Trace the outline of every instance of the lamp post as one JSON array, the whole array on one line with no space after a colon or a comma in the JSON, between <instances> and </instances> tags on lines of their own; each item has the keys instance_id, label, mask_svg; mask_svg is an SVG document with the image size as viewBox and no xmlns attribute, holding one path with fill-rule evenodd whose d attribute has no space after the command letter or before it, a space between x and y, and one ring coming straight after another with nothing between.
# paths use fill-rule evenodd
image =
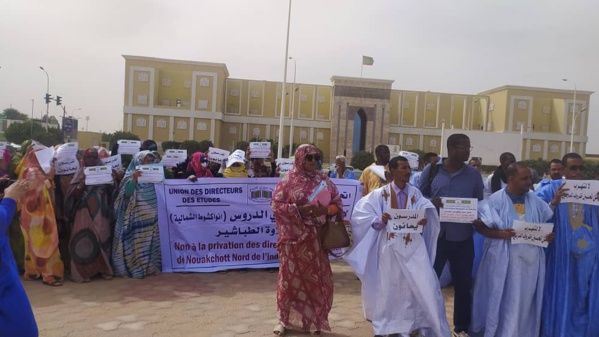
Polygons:
<instances>
[{"instance_id":1,"label":"lamp post","mask_svg":"<svg viewBox=\"0 0 599 337\"><path fill-rule=\"evenodd\" d=\"M49 97L49 75L47 71L41 66L38 67L46 74L47 78L47 84L46 97ZM46 131L48 131L49 113L49 99L46 103L47 107L46 112Z\"/></svg>"},{"instance_id":2,"label":"lamp post","mask_svg":"<svg viewBox=\"0 0 599 337\"><path fill-rule=\"evenodd\" d=\"M570 153L574 152L574 147L573 142L575 126L576 119L578 115L579 114L585 110L581 110L580 112L575 111L577 110L577 104L576 100L577 92L577 88L576 83L567 79L562 79L562 81L568 82L568 81L573 83L574 87L573 101L572 114L572 118L570 132Z\"/></svg>"},{"instance_id":3,"label":"lamp post","mask_svg":"<svg viewBox=\"0 0 599 337\"><path fill-rule=\"evenodd\" d=\"M89 119L90 121L90 116L86 116L85 121L86 119L86 130L84 131L89 131L88 127Z\"/></svg>"},{"instance_id":4,"label":"lamp post","mask_svg":"<svg viewBox=\"0 0 599 337\"><path fill-rule=\"evenodd\" d=\"M279 125L278 146L278 150L277 157L282 159L283 137L283 133L284 129L283 124L284 119L285 103L285 99L286 95L285 91L287 82L288 53L289 41L290 23L291 13L291 7L293 1L289 0L288 19L287 25L286 46L285 52L284 71L284 75L282 87L282 92L281 105Z\"/></svg>"},{"instance_id":5,"label":"lamp post","mask_svg":"<svg viewBox=\"0 0 599 337\"><path fill-rule=\"evenodd\" d=\"M289 57L289 59L293 60L294 64L294 73L292 89L291 103L290 122L290 130L289 143L290 145L289 156L293 155L293 145L294 131L293 126L294 112L295 98L294 100L295 94L296 72L296 59L292 57Z\"/></svg>"}]
</instances>

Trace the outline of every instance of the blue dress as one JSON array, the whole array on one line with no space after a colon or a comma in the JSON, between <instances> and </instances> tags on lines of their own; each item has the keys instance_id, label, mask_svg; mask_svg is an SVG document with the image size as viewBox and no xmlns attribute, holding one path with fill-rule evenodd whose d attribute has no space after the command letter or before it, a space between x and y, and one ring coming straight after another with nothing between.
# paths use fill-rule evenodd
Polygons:
<instances>
[{"instance_id":1,"label":"blue dress","mask_svg":"<svg viewBox=\"0 0 599 337\"><path fill-rule=\"evenodd\" d=\"M13 199L3 198L0 204L0 337L16 336L23 337L31 337L38 336L38 330L31 306L25 291L21 283L14 258L12 253L7 234L8 228L13 217L16 206L16 202Z\"/></svg>"},{"instance_id":2,"label":"blue dress","mask_svg":"<svg viewBox=\"0 0 599 337\"><path fill-rule=\"evenodd\" d=\"M555 208L554 223L555 241L549 245L547 253L547 268L543 307L541 337L595 337L599 335L599 207L587 205L568 203L561 203ZM551 201L563 180L555 180L536 191L538 195L547 202Z\"/></svg>"}]
</instances>

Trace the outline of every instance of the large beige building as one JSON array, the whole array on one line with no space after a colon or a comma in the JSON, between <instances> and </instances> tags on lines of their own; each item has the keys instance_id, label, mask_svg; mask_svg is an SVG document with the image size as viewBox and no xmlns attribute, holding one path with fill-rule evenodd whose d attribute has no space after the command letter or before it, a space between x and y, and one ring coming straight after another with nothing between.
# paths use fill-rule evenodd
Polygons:
<instances>
[{"instance_id":1,"label":"large beige building","mask_svg":"<svg viewBox=\"0 0 599 337\"><path fill-rule=\"evenodd\" d=\"M397 145L403 150L419 149L424 151L441 152L442 136L458 130L487 138L491 140L506 136L517 141L519 145L516 156L523 159L555 158L569 152L572 111L579 111L574 129L574 151L584 154L586 150L589 100L592 92L578 91L574 102L573 91L508 85L474 94L462 94L400 90L392 88L393 80L372 79L332 76L330 85L291 83L282 91L282 82L230 78L225 64L174 60L134 56L122 56L126 59L125 70L124 118L123 130L135 133L142 139L153 139L157 141L212 140L217 147L230 150L241 140L260 139L278 139L282 92L288 93L285 104L283 137L285 146L289 142L290 116L293 109L293 143L313 143L322 149L326 161L333 162L336 154L345 154L349 157L356 151L364 149L370 151L379 144ZM480 152L472 154L485 156L485 152L483 147Z\"/></svg>"}]
</instances>

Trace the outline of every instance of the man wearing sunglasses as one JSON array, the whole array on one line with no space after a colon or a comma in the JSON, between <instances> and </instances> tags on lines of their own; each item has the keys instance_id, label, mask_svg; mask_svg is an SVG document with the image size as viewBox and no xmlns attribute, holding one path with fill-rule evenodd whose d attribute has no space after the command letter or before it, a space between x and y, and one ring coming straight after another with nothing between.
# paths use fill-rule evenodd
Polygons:
<instances>
[{"instance_id":1,"label":"man wearing sunglasses","mask_svg":"<svg viewBox=\"0 0 599 337\"><path fill-rule=\"evenodd\" d=\"M584 337L599 336L599 296L597 292L599 288L599 206L576 203L560 203L565 191L563 179L553 181L539 189L536 193L554 209L554 230L556 234L553 244L549 245L547 253L547 264L543 304L541 336L545 337L554 336L580 336ZM563 172L566 180L583 180L584 166L582 157L576 153L568 153L562 158Z\"/></svg>"}]
</instances>

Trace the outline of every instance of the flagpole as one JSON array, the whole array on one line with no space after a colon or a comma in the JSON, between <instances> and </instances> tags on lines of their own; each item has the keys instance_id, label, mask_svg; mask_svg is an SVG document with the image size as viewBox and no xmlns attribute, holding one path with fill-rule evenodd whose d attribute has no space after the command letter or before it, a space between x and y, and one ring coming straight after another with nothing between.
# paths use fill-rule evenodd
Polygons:
<instances>
[{"instance_id":1,"label":"flagpole","mask_svg":"<svg viewBox=\"0 0 599 337\"><path fill-rule=\"evenodd\" d=\"M289 36L290 30L290 26L291 8L292 0L289 0L288 21L287 27L286 46L285 52L284 71L284 77L282 87L282 91L281 106L279 126L278 147L277 158L282 158L283 140L283 133L284 129L283 124L284 118L285 104L286 92L287 76L288 58ZM294 155L290 153L289 156Z\"/></svg>"}]
</instances>

